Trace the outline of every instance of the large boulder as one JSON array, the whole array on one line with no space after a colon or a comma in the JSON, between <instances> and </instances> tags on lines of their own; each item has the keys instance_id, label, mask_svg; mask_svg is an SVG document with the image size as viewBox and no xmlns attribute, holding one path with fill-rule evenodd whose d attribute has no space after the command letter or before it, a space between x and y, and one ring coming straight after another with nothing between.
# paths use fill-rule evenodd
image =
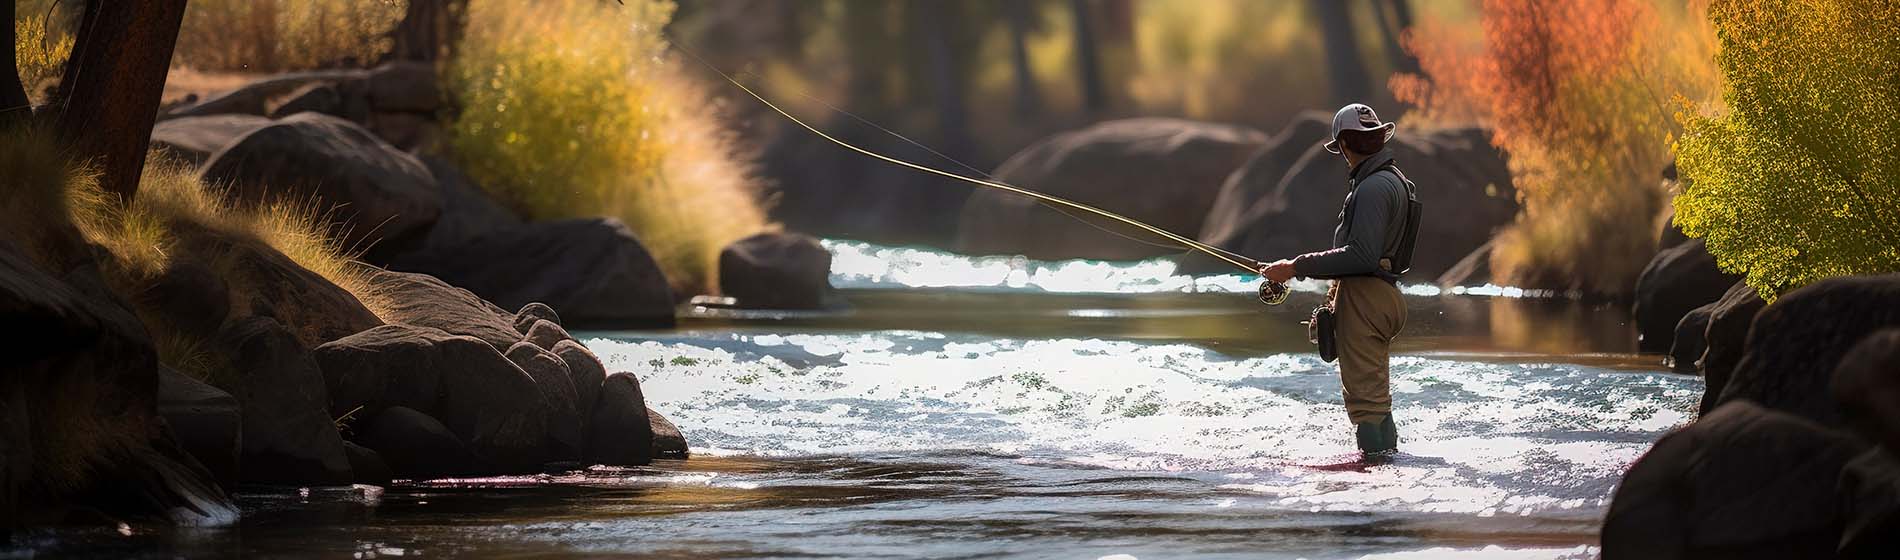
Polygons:
<instances>
[{"instance_id":1,"label":"large boulder","mask_svg":"<svg viewBox=\"0 0 1900 560\"><path fill-rule=\"evenodd\" d=\"M1703 415L1713 410L1735 369L1745 354L1750 331L1756 317L1767 304L1755 289L1742 282L1737 282L1712 306L1709 323L1703 337L1705 351L1697 365L1704 378L1705 387L1699 410Z\"/></svg>"},{"instance_id":2,"label":"large boulder","mask_svg":"<svg viewBox=\"0 0 1900 560\"><path fill-rule=\"evenodd\" d=\"M857 239L890 244L922 243L946 247L954 238L958 219L957 210L977 187L964 182L892 165L842 148L795 125L767 120L758 124L759 138L769 138L763 150L762 175L775 178L777 201L771 208L771 218L791 229L823 237ZM838 139L856 145L878 146L879 152L910 162L942 162L942 158L925 147L896 142L881 131L865 126L832 126ZM963 170L970 175L979 175L977 171Z\"/></svg>"},{"instance_id":3,"label":"large boulder","mask_svg":"<svg viewBox=\"0 0 1900 560\"><path fill-rule=\"evenodd\" d=\"M1875 276L1847 276L1821 280L1783 295L1760 312L1748 337L1747 352L1720 395L1719 405L1744 398L1771 409L1788 412L1828 426L1841 426L1841 414L1830 388L1838 364L1856 342L1883 328L1900 327L1900 273Z\"/></svg>"},{"instance_id":4,"label":"large boulder","mask_svg":"<svg viewBox=\"0 0 1900 560\"><path fill-rule=\"evenodd\" d=\"M215 387L161 366L157 397L157 413L164 418L182 449L189 453L223 485L235 484L239 480L242 418L240 404L234 396Z\"/></svg>"},{"instance_id":5,"label":"large boulder","mask_svg":"<svg viewBox=\"0 0 1900 560\"><path fill-rule=\"evenodd\" d=\"M735 298L741 307L773 309L816 309L824 306L832 290L829 280L832 256L817 240L809 236L789 233L759 233L735 242L722 249L719 259L719 283L722 294Z\"/></svg>"},{"instance_id":6,"label":"large boulder","mask_svg":"<svg viewBox=\"0 0 1900 560\"><path fill-rule=\"evenodd\" d=\"M1900 450L1900 329L1886 328L1865 337L1853 346L1841 360L1834 373L1832 391L1851 426L1872 441L1879 443L1890 450Z\"/></svg>"},{"instance_id":7,"label":"large boulder","mask_svg":"<svg viewBox=\"0 0 1900 560\"><path fill-rule=\"evenodd\" d=\"M170 108L159 115L160 122L183 117L235 114L261 116L269 114L272 107L304 86L314 83L337 83L360 80L363 75L361 70L345 69L341 70L323 70L282 74L255 81L235 89L207 96L203 99Z\"/></svg>"},{"instance_id":8,"label":"large boulder","mask_svg":"<svg viewBox=\"0 0 1900 560\"><path fill-rule=\"evenodd\" d=\"M368 285L381 297L384 317L394 323L438 329L451 334L472 336L480 339L502 352L524 337L512 328L513 315L467 290L450 285L432 276L424 274L379 270L369 276Z\"/></svg>"},{"instance_id":9,"label":"large boulder","mask_svg":"<svg viewBox=\"0 0 1900 560\"><path fill-rule=\"evenodd\" d=\"M366 122L370 114L370 109L364 94L364 87L360 81L351 80L339 83L333 82L322 82L307 84L287 95L284 100L273 107L270 112L270 118L279 119L304 112L311 112L329 115L360 124Z\"/></svg>"},{"instance_id":10,"label":"large boulder","mask_svg":"<svg viewBox=\"0 0 1900 560\"><path fill-rule=\"evenodd\" d=\"M157 122L153 128L150 144L152 148L171 155L195 167L203 164L215 153L253 131L270 124L271 120L261 116L241 114L227 114L179 118Z\"/></svg>"},{"instance_id":11,"label":"large boulder","mask_svg":"<svg viewBox=\"0 0 1900 560\"><path fill-rule=\"evenodd\" d=\"M1202 241L1260 259L1285 258L1329 247L1347 193L1348 169L1342 157L1329 153L1312 140L1325 140L1323 131L1315 139L1286 138L1290 144L1262 152L1226 180L1215 206L1222 209L1199 230ZM1417 132L1402 129L1387 146L1405 176L1416 183L1424 212L1410 278L1431 279L1439 276L1490 241L1494 231L1512 222L1518 213L1516 194L1504 156L1489 144L1489 132L1479 127ZM1214 265L1197 258L1183 264L1189 270L1211 270ZM1300 145L1305 149L1290 165L1286 159ZM1304 134L1312 128L1295 125L1288 134Z\"/></svg>"},{"instance_id":12,"label":"large boulder","mask_svg":"<svg viewBox=\"0 0 1900 560\"><path fill-rule=\"evenodd\" d=\"M278 251L253 241L212 236L190 236L184 244L201 255L218 255L226 275L222 280L229 285L232 292L230 316L236 318L255 316L269 317L288 328L305 347L312 347L384 324L381 320L354 295L314 272L300 266Z\"/></svg>"},{"instance_id":13,"label":"large boulder","mask_svg":"<svg viewBox=\"0 0 1900 560\"><path fill-rule=\"evenodd\" d=\"M354 476L353 483L370 485L385 486L389 484L394 477L390 467L377 451L346 440L343 445Z\"/></svg>"},{"instance_id":14,"label":"large boulder","mask_svg":"<svg viewBox=\"0 0 1900 560\"><path fill-rule=\"evenodd\" d=\"M426 414L407 407L396 406L383 409L358 426L356 441L367 448L376 449L397 479L423 480L455 476L484 474L483 461L471 451L467 445L441 422Z\"/></svg>"},{"instance_id":15,"label":"large boulder","mask_svg":"<svg viewBox=\"0 0 1900 560\"><path fill-rule=\"evenodd\" d=\"M521 219L495 202L469 177L454 165L440 158L426 155L420 157L435 178L443 203L441 215L421 242L419 250L430 250L456 247L474 238L487 233L515 228L522 224Z\"/></svg>"},{"instance_id":16,"label":"large boulder","mask_svg":"<svg viewBox=\"0 0 1900 560\"><path fill-rule=\"evenodd\" d=\"M394 61L378 66L367 73L368 97L370 105L378 112L404 112L430 114L442 107L443 95L437 85L437 73L434 65L426 62Z\"/></svg>"},{"instance_id":17,"label":"large boulder","mask_svg":"<svg viewBox=\"0 0 1900 560\"><path fill-rule=\"evenodd\" d=\"M1867 448L1863 442L1800 417L1767 409L1742 400L1727 403L1693 424L1663 437L1632 465L1614 495L1601 532L1604 558L1831 558L1841 535L1840 505L1835 486L1844 465Z\"/></svg>"},{"instance_id":18,"label":"large boulder","mask_svg":"<svg viewBox=\"0 0 1900 560\"><path fill-rule=\"evenodd\" d=\"M638 380L631 373L617 372L607 376L600 389L600 398L592 410L589 431L587 460L595 463L614 465L644 465L650 463L655 454L654 421L649 415Z\"/></svg>"},{"instance_id":19,"label":"large boulder","mask_svg":"<svg viewBox=\"0 0 1900 560\"><path fill-rule=\"evenodd\" d=\"M1164 118L1142 118L1106 122L1049 137L1020 151L999 166L994 174L998 181L1108 210L1171 231L1185 233L1199 231L1220 190L1223 180L1269 139L1264 133L1243 127ZM1091 258L1096 259L1137 259L1180 251L1132 241L1097 229L1129 230L1094 216L1080 216L1091 223L1078 223L1075 219L1025 196L984 188L971 195L962 210L955 249L966 254L1020 254L1039 259Z\"/></svg>"},{"instance_id":20,"label":"large boulder","mask_svg":"<svg viewBox=\"0 0 1900 560\"><path fill-rule=\"evenodd\" d=\"M211 157L200 173L207 181L229 183L232 194L243 202L289 201L295 203L314 202L319 209L333 212L348 225L345 241L349 246L369 248L373 252L404 245L409 236L422 233L437 219L442 207L442 196L430 171L420 160L391 146L357 124L320 113L298 113L252 131Z\"/></svg>"},{"instance_id":21,"label":"large boulder","mask_svg":"<svg viewBox=\"0 0 1900 560\"><path fill-rule=\"evenodd\" d=\"M1650 262L1639 277L1635 291L1634 313L1639 339L1639 350L1646 352L1667 352L1674 337L1675 327L1689 311L1720 299L1726 290L1740 280L1739 276L1723 272L1717 267L1715 259L1706 249L1706 241L1699 239L1692 239L1659 252Z\"/></svg>"},{"instance_id":22,"label":"large boulder","mask_svg":"<svg viewBox=\"0 0 1900 560\"><path fill-rule=\"evenodd\" d=\"M205 337L212 335L228 317L231 309L231 296L228 283L212 268L195 259L175 258L147 286L131 297L148 322L148 326L190 336Z\"/></svg>"},{"instance_id":23,"label":"large boulder","mask_svg":"<svg viewBox=\"0 0 1900 560\"><path fill-rule=\"evenodd\" d=\"M210 474L163 430L157 402L160 380L156 351L143 325L123 303L115 300L88 259L64 269L36 263L12 245L22 240L0 238L0 330L9 333L4 375L0 375L0 525L54 520L71 503L116 515L165 518L181 525L228 523L235 517L235 507Z\"/></svg>"},{"instance_id":24,"label":"large boulder","mask_svg":"<svg viewBox=\"0 0 1900 560\"><path fill-rule=\"evenodd\" d=\"M1851 461L1844 468L1840 476L1838 489L1842 508L1842 535L1837 557L1860 559L1889 558L1900 548L1900 462L1889 448L1869 450Z\"/></svg>"},{"instance_id":25,"label":"large boulder","mask_svg":"<svg viewBox=\"0 0 1900 560\"><path fill-rule=\"evenodd\" d=\"M525 340L543 349L552 351L559 342L574 340L570 334L556 322L541 320L535 322L529 329L526 334Z\"/></svg>"},{"instance_id":26,"label":"large boulder","mask_svg":"<svg viewBox=\"0 0 1900 560\"><path fill-rule=\"evenodd\" d=\"M551 460L572 460L580 457L586 449L584 419L579 408L580 397L566 364L556 355L526 340L508 349L505 356L533 378L543 401L548 405L547 442Z\"/></svg>"},{"instance_id":27,"label":"large boulder","mask_svg":"<svg viewBox=\"0 0 1900 560\"><path fill-rule=\"evenodd\" d=\"M548 433L549 407L536 380L490 345L475 337L452 335L436 329L406 325L386 325L323 345L314 352L332 396L331 407L337 415L360 408L358 418L372 418L393 407L410 408L438 419L488 465L503 469L535 468L543 462L543 441ZM388 454L388 448L366 444Z\"/></svg>"},{"instance_id":28,"label":"large boulder","mask_svg":"<svg viewBox=\"0 0 1900 560\"><path fill-rule=\"evenodd\" d=\"M228 369L214 374L212 383L232 394L240 402L243 418L241 434L243 468L240 475L245 482L298 485L351 484L354 475L330 410L323 374L309 352L291 331L269 317L253 316L232 322L220 333L216 343L230 351Z\"/></svg>"},{"instance_id":29,"label":"large boulder","mask_svg":"<svg viewBox=\"0 0 1900 560\"><path fill-rule=\"evenodd\" d=\"M408 253L387 263L391 269L428 273L506 308L517 308L532 302L542 302L554 309L569 323L622 327L667 326L673 325L673 293L657 264L628 228L617 220L604 218L533 223L480 235L453 247Z\"/></svg>"}]
</instances>

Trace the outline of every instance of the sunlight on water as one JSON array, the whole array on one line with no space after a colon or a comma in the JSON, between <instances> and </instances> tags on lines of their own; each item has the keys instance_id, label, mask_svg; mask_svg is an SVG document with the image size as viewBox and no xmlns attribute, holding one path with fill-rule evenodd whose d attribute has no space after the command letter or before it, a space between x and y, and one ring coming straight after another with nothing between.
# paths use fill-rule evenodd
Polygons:
<instances>
[{"instance_id":1,"label":"sunlight on water","mask_svg":"<svg viewBox=\"0 0 1900 560\"><path fill-rule=\"evenodd\" d=\"M1405 453L1392 463L1357 472L1319 468L1356 458L1339 398L1336 370L1310 355L1286 354L1239 360L1196 346L1092 340L1021 340L959 337L927 332L881 332L858 334L753 335L733 333L690 335L655 341L589 340L610 369L637 373L651 405L693 429L694 446L705 453L785 456L970 451L1008 455L1022 466L1073 466L1166 473L1205 479L1226 489L1277 500L1284 508L1309 511L1384 511L1506 515L1598 516L1619 474L1661 433L1688 420L1701 391L1698 380L1664 374L1624 373L1566 364L1493 364L1395 357L1393 388Z\"/></svg>"},{"instance_id":2,"label":"sunlight on water","mask_svg":"<svg viewBox=\"0 0 1900 560\"><path fill-rule=\"evenodd\" d=\"M834 287L857 289L941 288L967 288L1040 291L1055 293L1253 293L1259 288L1260 276L1252 274L1227 274L1200 276L1177 274L1177 264L1166 259L1126 262L1113 262L1086 260L1039 261L1017 256L973 257L926 249L884 246L856 241L825 240L820 243L833 254L831 282ZM1515 298L1555 297L1555 292L1491 285L1442 289L1434 285L1402 283L1401 288L1406 295L1431 297L1444 294ZM1296 280L1288 285L1295 291L1323 293L1328 285L1320 280Z\"/></svg>"}]
</instances>

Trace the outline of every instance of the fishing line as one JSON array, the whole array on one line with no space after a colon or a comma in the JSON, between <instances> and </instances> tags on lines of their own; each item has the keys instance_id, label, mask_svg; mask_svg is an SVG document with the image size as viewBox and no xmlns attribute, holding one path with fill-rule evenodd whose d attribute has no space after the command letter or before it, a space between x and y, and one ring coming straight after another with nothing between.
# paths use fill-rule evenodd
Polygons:
<instances>
[{"instance_id":1,"label":"fishing line","mask_svg":"<svg viewBox=\"0 0 1900 560\"><path fill-rule=\"evenodd\" d=\"M865 149L841 140L800 119L684 46L684 42L663 33L675 48L775 112L810 132L838 146L894 165L1025 196L1043 203L1090 213L1125 224L1180 244L1185 247L1201 252L1249 273L1258 273L1259 261L1202 243L1158 227L1089 205L991 180L974 178L918 164ZM945 159L955 160L908 139L903 139ZM880 127L875 127L901 138L903 136ZM1263 285L1263 301L1267 290Z\"/></svg>"}]
</instances>

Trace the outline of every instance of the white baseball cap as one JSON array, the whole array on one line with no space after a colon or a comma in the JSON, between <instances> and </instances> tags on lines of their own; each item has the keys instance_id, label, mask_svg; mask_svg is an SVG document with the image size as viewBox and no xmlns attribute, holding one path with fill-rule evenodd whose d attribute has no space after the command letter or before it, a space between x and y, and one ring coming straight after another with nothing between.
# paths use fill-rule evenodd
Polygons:
<instances>
[{"instance_id":1,"label":"white baseball cap","mask_svg":"<svg viewBox=\"0 0 1900 560\"><path fill-rule=\"evenodd\" d=\"M1338 139L1341 132L1349 130L1365 132L1379 130L1385 131L1385 140L1389 142L1395 131L1395 123L1380 121L1373 109L1364 104L1354 103L1345 106L1338 110L1333 118L1329 140L1324 146L1327 151L1335 154L1340 153Z\"/></svg>"}]
</instances>

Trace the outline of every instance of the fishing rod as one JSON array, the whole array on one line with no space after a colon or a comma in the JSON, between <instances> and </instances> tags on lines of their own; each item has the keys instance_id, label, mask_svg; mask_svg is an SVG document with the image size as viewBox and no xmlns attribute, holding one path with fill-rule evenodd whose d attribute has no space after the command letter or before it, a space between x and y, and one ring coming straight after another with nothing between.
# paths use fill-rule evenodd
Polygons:
<instances>
[{"instance_id":1,"label":"fishing rod","mask_svg":"<svg viewBox=\"0 0 1900 560\"><path fill-rule=\"evenodd\" d=\"M1127 225L1172 241L1186 248L1201 252L1249 273L1258 273L1263 262L1203 243L1149 224L1089 205L993 180L975 178L915 163L872 151L841 140L797 117L684 46L683 42L664 32L662 33L675 48L770 109L806 130L838 146L891 164L1030 198L1051 207L1072 218L1092 226L1088 221L1062 210L1066 208L1089 213ZM1260 300L1270 306L1285 302L1290 291L1284 284L1264 278L1258 293ZM870 125L965 167L970 167L883 127ZM871 123L860 117L849 115L862 122Z\"/></svg>"}]
</instances>

